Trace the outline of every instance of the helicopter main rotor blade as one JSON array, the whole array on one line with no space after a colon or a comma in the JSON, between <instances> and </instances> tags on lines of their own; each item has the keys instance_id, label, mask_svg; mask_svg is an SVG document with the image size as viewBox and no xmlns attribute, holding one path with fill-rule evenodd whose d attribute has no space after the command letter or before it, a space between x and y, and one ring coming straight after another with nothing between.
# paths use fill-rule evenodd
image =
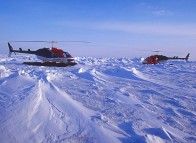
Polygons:
<instances>
[{"instance_id":1,"label":"helicopter main rotor blade","mask_svg":"<svg viewBox=\"0 0 196 143\"><path fill-rule=\"evenodd\" d=\"M9 41L12 42L41 42L52 43L65 42L71 42L69 43L73 42L74 44L74 42L79 43L91 43L87 41Z\"/></svg>"},{"instance_id":2,"label":"helicopter main rotor blade","mask_svg":"<svg viewBox=\"0 0 196 143\"><path fill-rule=\"evenodd\" d=\"M48 42L46 41L9 41L12 42Z\"/></svg>"},{"instance_id":3,"label":"helicopter main rotor blade","mask_svg":"<svg viewBox=\"0 0 196 143\"><path fill-rule=\"evenodd\" d=\"M72 42L75 43L73 42L80 43L92 43L88 41L56 41L59 42Z\"/></svg>"},{"instance_id":4,"label":"helicopter main rotor blade","mask_svg":"<svg viewBox=\"0 0 196 143\"><path fill-rule=\"evenodd\" d=\"M181 54L183 53L176 52L172 52L159 50L143 50L139 49L139 51L145 51L159 53L159 52L168 53L172 53L177 54Z\"/></svg>"}]
</instances>

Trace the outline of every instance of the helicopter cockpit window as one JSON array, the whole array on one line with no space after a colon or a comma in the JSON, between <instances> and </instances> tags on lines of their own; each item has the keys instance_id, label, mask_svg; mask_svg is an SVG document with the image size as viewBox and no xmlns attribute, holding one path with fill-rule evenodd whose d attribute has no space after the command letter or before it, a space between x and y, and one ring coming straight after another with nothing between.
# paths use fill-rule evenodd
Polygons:
<instances>
[{"instance_id":1,"label":"helicopter cockpit window","mask_svg":"<svg viewBox=\"0 0 196 143\"><path fill-rule=\"evenodd\" d=\"M64 57L71 57L71 55L67 52L65 52L63 53Z\"/></svg>"}]
</instances>

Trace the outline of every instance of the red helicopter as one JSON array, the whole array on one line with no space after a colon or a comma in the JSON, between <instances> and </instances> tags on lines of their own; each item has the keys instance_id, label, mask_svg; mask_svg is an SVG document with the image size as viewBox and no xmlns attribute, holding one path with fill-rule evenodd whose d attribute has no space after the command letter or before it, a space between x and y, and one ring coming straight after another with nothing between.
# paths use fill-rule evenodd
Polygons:
<instances>
[{"instance_id":1,"label":"red helicopter","mask_svg":"<svg viewBox=\"0 0 196 143\"><path fill-rule=\"evenodd\" d=\"M188 61L188 59L190 54L189 52L185 58L180 58L177 56L172 57L168 57L163 55L158 55L158 54L147 57L144 61L141 62L144 64L156 64L161 63L168 60L184 60ZM155 52L159 52L161 51L157 51Z\"/></svg>"},{"instance_id":2,"label":"red helicopter","mask_svg":"<svg viewBox=\"0 0 196 143\"><path fill-rule=\"evenodd\" d=\"M52 48L42 48L35 51L31 51L30 49L26 50L22 50L20 47L19 50L14 50L11 45L9 41L8 43L9 51L9 55L10 57L12 52L17 53L21 53L32 54L36 55L38 59L42 60L42 62L25 62L23 63L28 65L43 66L55 66L60 67L73 66L77 64L74 59L69 53L55 47L53 47L53 43L57 43L57 41L12 41L10 42L45 42L52 43ZM88 43L90 42L80 41L58 41L59 42L79 42Z\"/></svg>"}]
</instances>

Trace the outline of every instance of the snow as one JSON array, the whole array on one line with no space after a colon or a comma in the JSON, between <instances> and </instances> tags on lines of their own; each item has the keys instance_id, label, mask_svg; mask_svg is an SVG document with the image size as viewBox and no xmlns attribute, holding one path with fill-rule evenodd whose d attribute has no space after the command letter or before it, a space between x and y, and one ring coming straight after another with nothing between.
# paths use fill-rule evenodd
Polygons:
<instances>
[{"instance_id":1,"label":"snow","mask_svg":"<svg viewBox=\"0 0 196 143\"><path fill-rule=\"evenodd\" d=\"M10 58L2 55L0 57L0 132L1 136L0 141L2 143L12 142L16 143L27 142L55 142L78 143L107 143L111 142L116 143L134 143L138 142L145 143L161 143L196 142L196 61L187 62L181 61L169 61L164 64L152 65L142 65L140 59L112 58L76 57L77 66L63 68L61 67L39 67L23 65L22 62L27 61L36 61L37 59L33 56L14 56Z\"/></svg>"}]
</instances>

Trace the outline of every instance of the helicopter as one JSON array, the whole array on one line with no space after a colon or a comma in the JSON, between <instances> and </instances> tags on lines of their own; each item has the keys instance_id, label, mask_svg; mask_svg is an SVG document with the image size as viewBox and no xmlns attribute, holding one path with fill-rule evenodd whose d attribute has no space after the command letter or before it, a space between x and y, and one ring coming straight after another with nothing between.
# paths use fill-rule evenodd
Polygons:
<instances>
[{"instance_id":1,"label":"helicopter","mask_svg":"<svg viewBox=\"0 0 196 143\"><path fill-rule=\"evenodd\" d=\"M60 67L73 66L77 64L74 59L69 53L64 51L64 50L53 47L53 44L58 42L56 41L13 41L9 42L8 43L9 51L9 55L10 57L12 52L17 53L21 53L32 54L36 55L38 59L42 60L42 62L24 62L22 63L28 65L41 66L53 66ZM44 42L52 43L52 48L41 48L37 50L33 51L29 49L27 50L22 50L22 48L19 48L19 50L14 50L10 43L12 42ZM90 42L80 41L59 41L62 42L81 42L88 43Z\"/></svg>"},{"instance_id":2,"label":"helicopter","mask_svg":"<svg viewBox=\"0 0 196 143\"><path fill-rule=\"evenodd\" d=\"M142 64L156 64L161 63L168 60L183 60L188 61L188 59L190 54L189 52L185 58L180 58L177 56L172 57L168 57L163 55L157 55L159 54L152 55L148 57L144 60L143 59ZM157 52L161 52L159 51L154 51Z\"/></svg>"}]
</instances>

